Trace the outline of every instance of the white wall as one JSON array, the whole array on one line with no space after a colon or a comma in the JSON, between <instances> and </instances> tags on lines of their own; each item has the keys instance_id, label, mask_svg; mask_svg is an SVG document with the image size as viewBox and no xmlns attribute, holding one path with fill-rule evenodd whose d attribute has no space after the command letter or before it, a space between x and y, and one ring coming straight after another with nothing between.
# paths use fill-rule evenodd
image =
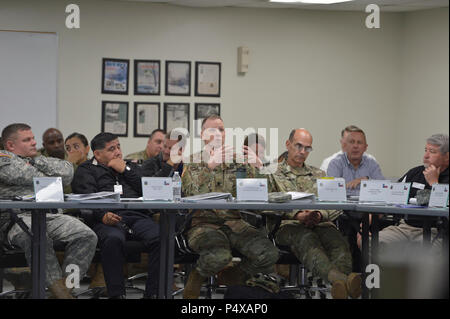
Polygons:
<instances>
[{"instance_id":1,"label":"white wall","mask_svg":"<svg viewBox=\"0 0 450 319\"><path fill-rule=\"evenodd\" d=\"M449 134L449 13L448 8L440 10L430 10L411 13L405 16L402 40L400 91L400 101L398 111L397 133L394 139L396 145L396 171L405 172L410 168L422 164L422 160L426 139L434 133L444 133Z\"/></svg>"},{"instance_id":2,"label":"white wall","mask_svg":"<svg viewBox=\"0 0 450 319\"><path fill-rule=\"evenodd\" d=\"M75 1L81 9L81 29L65 29L65 1L40 1L37 9L34 1L3 1L0 5L0 29L44 31L57 31L59 36L58 125L65 135L78 130L91 138L100 131L102 100L130 101L129 138L120 138L125 153L144 149L146 138L132 138L133 101L190 102L192 120L195 102L219 102L226 127L279 127L279 151L284 150L284 142L293 127L306 127L314 136L314 148L308 163L319 166L323 158L337 150L340 130L347 125L354 124L364 129L368 137L369 151L377 157L386 176L398 176L404 171L402 155L416 143L400 133L410 129L403 113L408 102L405 98L405 87L409 87L424 100L431 91L439 110L445 106L448 116L448 41L442 43L441 38L448 37L448 10L435 10L411 14L381 13L381 29L366 29L364 23L366 14L362 12L337 12L284 9L206 8L189 8L136 2L104 1ZM157 59L164 60L222 61L222 77L221 98L192 97L113 95L101 94L101 57L136 59ZM433 79L413 80L408 72L417 63L421 63L418 71L431 68L440 70L438 82L445 82L441 86L434 86ZM250 47L250 71L245 76L237 75L237 48L242 45ZM406 46L422 46L423 57L415 57ZM415 133L420 139L430 131L420 126ZM410 117L419 122L431 117L427 113L416 117L414 113ZM423 92L416 89L423 82L427 83ZM133 92L132 80L133 73L131 69L129 91ZM435 56L445 46L447 54ZM436 21L436 26L429 30L429 21ZM448 117L442 123L448 132ZM437 34L434 40L429 39L428 33ZM416 20L413 15L427 17ZM163 87L164 71L161 78Z\"/></svg>"}]
</instances>

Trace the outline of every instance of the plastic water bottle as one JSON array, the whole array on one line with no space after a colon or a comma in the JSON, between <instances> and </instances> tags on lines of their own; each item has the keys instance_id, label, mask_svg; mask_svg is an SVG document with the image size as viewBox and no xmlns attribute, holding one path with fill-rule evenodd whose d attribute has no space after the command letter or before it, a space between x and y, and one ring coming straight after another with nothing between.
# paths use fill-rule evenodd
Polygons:
<instances>
[{"instance_id":1,"label":"plastic water bottle","mask_svg":"<svg viewBox=\"0 0 450 319\"><path fill-rule=\"evenodd\" d=\"M178 171L175 171L172 179L173 191L173 198L174 202L180 202L181 200L181 187L182 185L181 178Z\"/></svg>"}]
</instances>

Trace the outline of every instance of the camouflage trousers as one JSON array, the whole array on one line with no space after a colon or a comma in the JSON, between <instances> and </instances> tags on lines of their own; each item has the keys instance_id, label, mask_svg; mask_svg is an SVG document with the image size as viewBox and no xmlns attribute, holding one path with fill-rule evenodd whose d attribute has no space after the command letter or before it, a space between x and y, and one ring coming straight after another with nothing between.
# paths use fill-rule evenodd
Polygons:
<instances>
[{"instance_id":1,"label":"camouflage trousers","mask_svg":"<svg viewBox=\"0 0 450 319\"><path fill-rule=\"evenodd\" d=\"M234 220L232 221L226 221L223 225L207 224L199 224L190 229L188 233L188 244L199 256L196 267L200 274L205 277L211 276L217 273L227 266L232 261L232 249L236 250L243 256L239 265L242 271L251 276L257 273L262 273L266 274L274 272L274 266L279 257L279 251L267 237L264 232L255 228L242 220Z\"/></svg>"},{"instance_id":2,"label":"camouflage trousers","mask_svg":"<svg viewBox=\"0 0 450 319\"><path fill-rule=\"evenodd\" d=\"M60 214L46 214L46 285L51 286L53 282L67 276L70 272L66 273L67 266L72 264L79 266L79 278L82 279L88 268L95 253L97 242L97 236L88 226L72 216ZM31 239L16 223L8 233L7 237L10 244L19 247L24 250L28 264L31 265L31 256L32 244ZM56 242L63 244L65 248L64 259L62 266L60 266L53 247ZM21 214L19 216L31 230L31 214Z\"/></svg>"},{"instance_id":3,"label":"camouflage trousers","mask_svg":"<svg viewBox=\"0 0 450 319\"><path fill-rule=\"evenodd\" d=\"M328 274L330 270L334 268L345 274L350 274L352 270L352 259L349 248L348 243L345 239L335 227L329 226L308 228L301 224L288 224L280 227L276 235L276 244L284 246L289 246L291 250L299 260L308 270L312 272L314 276L318 276L328 283Z\"/></svg>"}]
</instances>

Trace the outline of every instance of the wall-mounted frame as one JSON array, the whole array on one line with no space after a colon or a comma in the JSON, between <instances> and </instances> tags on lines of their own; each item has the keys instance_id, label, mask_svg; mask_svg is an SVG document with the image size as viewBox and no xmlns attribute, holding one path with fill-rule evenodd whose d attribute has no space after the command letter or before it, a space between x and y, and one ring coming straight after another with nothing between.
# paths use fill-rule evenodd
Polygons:
<instances>
[{"instance_id":1,"label":"wall-mounted frame","mask_svg":"<svg viewBox=\"0 0 450 319\"><path fill-rule=\"evenodd\" d=\"M103 58L102 63L102 93L109 94L119 94L128 95L128 90L129 64L129 60L121 59Z\"/></svg>"},{"instance_id":2,"label":"wall-mounted frame","mask_svg":"<svg viewBox=\"0 0 450 319\"><path fill-rule=\"evenodd\" d=\"M191 62L187 61L166 61L165 66L166 73L165 74L165 95L186 96L190 96L191 88Z\"/></svg>"},{"instance_id":3,"label":"wall-mounted frame","mask_svg":"<svg viewBox=\"0 0 450 319\"><path fill-rule=\"evenodd\" d=\"M128 102L118 101L102 101L102 115L101 132L108 132L118 135L116 136L128 137Z\"/></svg>"},{"instance_id":4,"label":"wall-mounted frame","mask_svg":"<svg viewBox=\"0 0 450 319\"><path fill-rule=\"evenodd\" d=\"M167 132L175 128L186 128L189 132L190 111L190 107L189 103L164 103L164 130Z\"/></svg>"},{"instance_id":5,"label":"wall-mounted frame","mask_svg":"<svg viewBox=\"0 0 450 319\"><path fill-rule=\"evenodd\" d=\"M217 62L195 62L195 96L220 97L221 75L221 63Z\"/></svg>"},{"instance_id":6,"label":"wall-mounted frame","mask_svg":"<svg viewBox=\"0 0 450 319\"><path fill-rule=\"evenodd\" d=\"M160 60L134 60L134 95L160 95Z\"/></svg>"},{"instance_id":7,"label":"wall-mounted frame","mask_svg":"<svg viewBox=\"0 0 450 319\"><path fill-rule=\"evenodd\" d=\"M152 131L160 128L160 103L156 102L134 102L134 137L149 137Z\"/></svg>"},{"instance_id":8,"label":"wall-mounted frame","mask_svg":"<svg viewBox=\"0 0 450 319\"><path fill-rule=\"evenodd\" d=\"M220 104L218 103L195 103L194 116L195 121L194 122L194 131L195 137L200 137L201 129L201 123L203 119L207 117L215 114L220 116Z\"/></svg>"}]
</instances>

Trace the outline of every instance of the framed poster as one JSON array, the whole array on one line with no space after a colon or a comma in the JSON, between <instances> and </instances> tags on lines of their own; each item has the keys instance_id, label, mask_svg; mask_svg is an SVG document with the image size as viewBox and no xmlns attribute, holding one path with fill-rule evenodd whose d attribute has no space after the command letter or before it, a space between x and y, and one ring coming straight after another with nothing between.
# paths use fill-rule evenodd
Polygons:
<instances>
[{"instance_id":1,"label":"framed poster","mask_svg":"<svg viewBox=\"0 0 450 319\"><path fill-rule=\"evenodd\" d=\"M110 101L102 101L102 115L101 132L108 132L124 137L128 136L128 102Z\"/></svg>"},{"instance_id":2,"label":"framed poster","mask_svg":"<svg viewBox=\"0 0 450 319\"><path fill-rule=\"evenodd\" d=\"M160 95L160 60L134 60L134 95Z\"/></svg>"},{"instance_id":3,"label":"framed poster","mask_svg":"<svg viewBox=\"0 0 450 319\"><path fill-rule=\"evenodd\" d=\"M186 128L189 132L189 116L190 112L189 103L164 103L164 130L167 132L175 128Z\"/></svg>"},{"instance_id":4,"label":"framed poster","mask_svg":"<svg viewBox=\"0 0 450 319\"><path fill-rule=\"evenodd\" d=\"M191 62L187 61L166 61L165 94L168 95L186 96L190 96L191 86Z\"/></svg>"},{"instance_id":5,"label":"framed poster","mask_svg":"<svg viewBox=\"0 0 450 319\"><path fill-rule=\"evenodd\" d=\"M134 102L134 137L149 137L152 131L160 127L160 103L156 102Z\"/></svg>"},{"instance_id":6,"label":"framed poster","mask_svg":"<svg viewBox=\"0 0 450 319\"><path fill-rule=\"evenodd\" d=\"M203 119L211 115L215 114L220 116L220 104L218 103L195 103L194 117L195 121L194 130L195 137L200 137L201 129L201 124Z\"/></svg>"},{"instance_id":7,"label":"framed poster","mask_svg":"<svg viewBox=\"0 0 450 319\"><path fill-rule=\"evenodd\" d=\"M128 95L128 86L129 64L129 60L119 59L103 58L102 69L102 93L111 94L121 94Z\"/></svg>"},{"instance_id":8,"label":"framed poster","mask_svg":"<svg viewBox=\"0 0 450 319\"><path fill-rule=\"evenodd\" d=\"M195 62L195 96L199 96L220 97L220 93L221 63L217 62Z\"/></svg>"}]
</instances>

